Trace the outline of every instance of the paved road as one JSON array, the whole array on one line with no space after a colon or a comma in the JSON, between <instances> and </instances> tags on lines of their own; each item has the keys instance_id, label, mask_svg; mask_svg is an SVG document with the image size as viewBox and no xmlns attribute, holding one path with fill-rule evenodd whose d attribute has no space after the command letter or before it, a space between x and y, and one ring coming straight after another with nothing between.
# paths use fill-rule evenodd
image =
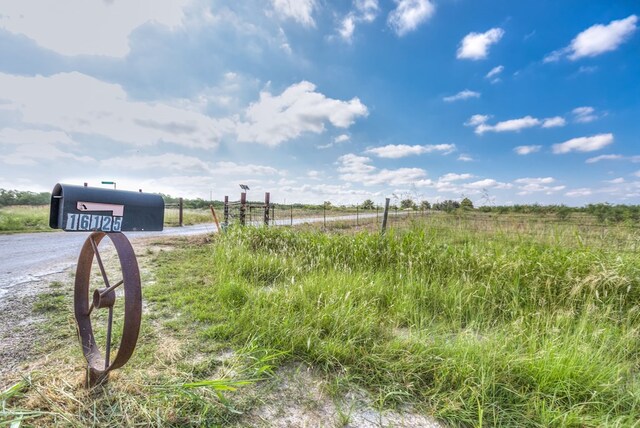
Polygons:
<instances>
[{"instance_id":1,"label":"paved road","mask_svg":"<svg viewBox=\"0 0 640 428\"><path fill-rule=\"evenodd\" d=\"M81 248L89 233L80 232L76 233L68 233L57 231L52 232L0 235L0 299L13 287L26 284L40 277L53 273L60 272L74 265L76 261ZM167 228L161 232L150 232L126 233L131 240L144 236L183 236L216 232L216 226L211 224L202 224L180 228Z\"/></svg>"},{"instance_id":2,"label":"paved road","mask_svg":"<svg viewBox=\"0 0 640 428\"><path fill-rule=\"evenodd\" d=\"M52 232L0 235L0 300L12 287L21 286L27 286L31 282L41 277L54 273L61 272L75 265L80 250L89 233L80 232L70 233L57 231ZM218 232L215 224L200 224L178 228L166 228L161 232L131 232L126 235L133 241L140 237L167 236L185 236ZM324 221L322 217L301 219L293 219L293 224L298 224ZM335 217L328 217L326 221L346 220L355 219L354 214ZM290 219L275 220L277 225L290 225ZM375 217L375 214L362 214L359 218Z\"/></svg>"}]
</instances>

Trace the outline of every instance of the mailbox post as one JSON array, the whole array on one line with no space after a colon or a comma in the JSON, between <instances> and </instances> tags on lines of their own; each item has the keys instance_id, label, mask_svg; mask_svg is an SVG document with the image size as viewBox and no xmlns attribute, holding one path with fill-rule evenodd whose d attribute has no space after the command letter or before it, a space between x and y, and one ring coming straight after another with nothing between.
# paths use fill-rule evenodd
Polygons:
<instances>
[{"instance_id":1,"label":"mailbox post","mask_svg":"<svg viewBox=\"0 0 640 428\"><path fill-rule=\"evenodd\" d=\"M87 385L92 386L106 382L110 371L121 367L129 360L135 348L141 323L142 301L140 274L136 257L130 242L122 232L129 231L162 231L164 219L164 200L158 195L136 192L60 184L56 184L52 193L50 212L50 227L70 232L90 232L80 252L76 272L74 294L74 311L82 350L87 362ZM105 237L113 243L119 260L121 275L114 279L109 277L98 248ZM106 339L104 356L97 345L92 318L101 310L107 311ZM116 353L112 359L112 341L114 309L117 299L124 299L124 303L117 306L124 310L122 331ZM95 258L104 284L90 292L91 271ZM118 294L120 285L123 291Z\"/></svg>"}]
</instances>

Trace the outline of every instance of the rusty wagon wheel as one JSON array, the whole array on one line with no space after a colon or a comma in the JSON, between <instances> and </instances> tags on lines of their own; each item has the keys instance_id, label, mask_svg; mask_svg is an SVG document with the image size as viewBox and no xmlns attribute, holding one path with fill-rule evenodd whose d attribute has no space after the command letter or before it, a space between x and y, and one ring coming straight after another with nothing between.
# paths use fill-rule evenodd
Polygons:
<instances>
[{"instance_id":1,"label":"rusty wagon wheel","mask_svg":"<svg viewBox=\"0 0 640 428\"><path fill-rule=\"evenodd\" d=\"M121 367L129 360L135 348L141 323L142 300L140 274L135 254L129 241L123 233L94 232L86 240L79 256L76 273L74 297L74 307L79 337L84 355L88 363L87 374L87 386L98 385L106 380L110 371ZM115 247L120 263L122 275L115 283L110 282L98 249L100 243L106 235L111 240ZM111 359L111 342L114 304L116 300L116 289L122 285L124 289L124 320L121 338L115 358ZM103 309L108 310L108 318L104 358L96 342L92 324L92 315ZM100 269L104 287L96 288L90 296L90 277L94 256Z\"/></svg>"}]
</instances>

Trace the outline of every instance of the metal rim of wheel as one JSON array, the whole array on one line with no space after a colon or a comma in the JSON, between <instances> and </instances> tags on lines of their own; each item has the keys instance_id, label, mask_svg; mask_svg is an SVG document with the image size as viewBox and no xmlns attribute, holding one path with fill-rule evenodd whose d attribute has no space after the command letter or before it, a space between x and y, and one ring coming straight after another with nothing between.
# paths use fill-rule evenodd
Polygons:
<instances>
[{"instance_id":1,"label":"metal rim of wheel","mask_svg":"<svg viewBox=\"0 0 640 428\"><path fill-rule=\"evenodd\" d=\"M74 307L79 337L84 355L88 363L87 374L87 386L102 384L108 377L109 372L122 366L129 360L135 348L141 323L142 301L140 274L135 254L127 237L121 233L94 232L86 240L79 255L75 280ZM123 277L113 284L109 280L98 248L105 235L109 238L115 247L119 260ZM124 289L124 320L121 339L115 358L111 359L111 341L113 318L113 309L116 298L116 289L122 285ZM104 357L97 345L93 331L91 315L101 309L108 309L107 334ZM97 262L105 287L95 289L90 296L91 272L94 256Z\"/></svg>"}]
</instances>

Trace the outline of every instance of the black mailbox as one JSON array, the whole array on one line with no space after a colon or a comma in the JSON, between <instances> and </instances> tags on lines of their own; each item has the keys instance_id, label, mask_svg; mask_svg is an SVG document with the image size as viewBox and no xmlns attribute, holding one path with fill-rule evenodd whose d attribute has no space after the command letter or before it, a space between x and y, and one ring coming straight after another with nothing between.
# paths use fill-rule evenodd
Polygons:
<instances>
[{"instance_id":1,"label":"black mailbox","mask_svg":"<svg viewBox=\"0 0 640 428\"><path fill-rule=\"evenodd\" d=\"M160 195L146 193L69 185L65 184L56 184L52 193L50 209L50 227L70 231L93 231L112 232L135 231L159 231L163 230L164 214L164 201Z\"/></svg>"}]
</instances>

